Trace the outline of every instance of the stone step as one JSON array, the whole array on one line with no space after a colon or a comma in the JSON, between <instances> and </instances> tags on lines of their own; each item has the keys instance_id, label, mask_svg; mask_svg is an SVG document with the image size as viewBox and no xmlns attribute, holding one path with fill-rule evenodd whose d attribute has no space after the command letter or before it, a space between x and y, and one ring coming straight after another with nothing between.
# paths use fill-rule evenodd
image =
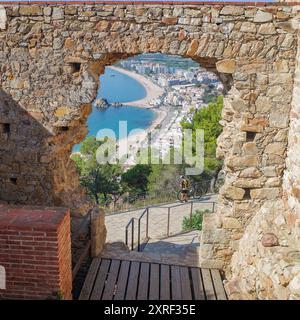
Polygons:
<instances>
[{"instance_id":1,"label":"stone step","mask_svg":"<svg viewBox=\"0 0 300 320\"><path fill-rule=\"evenodd\" d=\"M198 247L195 251L190 248L182 252L177 252L175 253L156 250L152 250L139 252L129 250L125 244L121 242L117 242L115 243L107 243L105 246L103 251L100 256L103 258L113 259L117 259L133 261L138 261L158 263L197 267L199 266L199 256Z\"/></svg>"}]
</instances>

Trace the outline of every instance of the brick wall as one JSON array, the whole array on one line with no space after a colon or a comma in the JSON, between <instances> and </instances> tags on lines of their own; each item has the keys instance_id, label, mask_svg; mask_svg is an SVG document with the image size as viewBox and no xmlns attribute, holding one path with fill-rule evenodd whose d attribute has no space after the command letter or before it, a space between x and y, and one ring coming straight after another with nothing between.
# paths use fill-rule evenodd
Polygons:
<instances>
[{"instance_id":1,"label":"brick wall","mask_svg":"<svg viewBox=\"0 0 300 320\"><path fill-rule=\"evenodd\" d=\"M6 290L0 290L0 298L9 299L42 299L57 298L61 296L65 299L71 299L72 283L71 251L70 228L70 215L68 210L60 208L24 207L16 207L0 205L0 264L6 269Z\"/></svg>"}]
</instances>

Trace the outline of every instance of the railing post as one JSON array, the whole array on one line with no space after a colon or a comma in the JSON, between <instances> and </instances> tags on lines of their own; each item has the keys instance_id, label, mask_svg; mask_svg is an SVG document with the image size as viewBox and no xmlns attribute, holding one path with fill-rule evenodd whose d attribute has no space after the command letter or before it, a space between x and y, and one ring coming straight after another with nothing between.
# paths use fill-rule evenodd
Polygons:
<instances>
[{"instance_id":1,"label":"railing post","mask_svg":"<svg viewBox=\"0 0 300 320\"><path fill-rule=\"evenodd\" d=\"M149 238L149 207L147 207L146 220L146 237Z\"/></svg>"},{"instance_id":2,"label":"railing post","mask_svg":"<svg viewBox=\"0 0 300 320\"><path fill-rule=\"evenodd\" d=\"M215 202L213 202L213 208L212 213L216 212L215 211Z\"/></svg>"},{"instance_id":3,"label":"railing post","mask_svg":"<svg viewBox=\"0 0 300 320\"><path fill-rule=\"evenodd\" d=\"M128 229L126 226L125 233L125 243L127 247L128 245Z\"/></svg>"},{"instance_id":4,"label":"railing post","mask_svg":"<svg viewBox=\"0 0 300 320\"><path fill-rule=\"evenodd\" d=\"M138 252L140 252L140 218L138 221Z\"/></svg>"},{"instance_id":5,"label":"railing post","mask_svg":"<svg viewBox=\"0 0 300 320\"><path fill-rule=\"evenodd\" d=\"M132 217L132 237L131 242L132 240L131 246L132 252L134 249L134 220Z\"/></svg>"},{"instance_id":6,"label":"railing post","mask_svg":"<svg viewBox=\"0 0 300 320\"><path fill-rule=\"evenodd\" d=\"M168 207L168 211L167 224L167 235L169 238L170 232L170 209L172 208Z\"/></svg>"},{"instance_id":7,"label":"railing post","mask_svg":"<svg viewBox=\"0 0 300 320\"><path fill-rule=\"evenodd\" d=\"M190 225L192 228L192 219L193 205L193 201L191 201L191 205L190 214Z\"/></svg>"}]
</instances>

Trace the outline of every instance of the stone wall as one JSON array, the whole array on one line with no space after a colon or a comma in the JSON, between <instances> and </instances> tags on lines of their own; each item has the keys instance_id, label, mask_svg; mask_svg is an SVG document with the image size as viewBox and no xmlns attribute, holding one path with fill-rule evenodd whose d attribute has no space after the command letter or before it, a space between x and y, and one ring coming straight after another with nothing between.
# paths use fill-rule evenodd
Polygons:
<instances>
[{"instance_id":1,"label":"stone wall","mask_svg":"<svg viewBox=\"0 0 300 320\"><path fill-rule=\"evenodd\" d=\"M240 242L238 251L234 255L231 264L232 278L226 285L231 298L237 298L252 299L257 297L261 299L300 299L300 217L299 196L300 174L299 157L300 153L299 146L299 104L300 100L299 63L300 51L299 25L297 21L293 21L298 34L298 51L296 59L296 68L294 80L293 99L291 105L287 154L283 179L283 197L272 201L266 201L254 216L246 229Z\"/></svg>"},{"instance_id":2,"label":"stone wall","mask_svg":"<svg viewBox=\"0 0 300 320\"><path fill-rule=\"evenodd\" d=\"M74 166L69 157L73 145L83 139L86 134L86 119L91 110L91 103L96 95L99 84L98 76L104 72L104 67L124 58L141 53L156 52L190 57L218 75L227 90L222 117L223 132L218 141L218 155L225 160L226 182L220 193L218 213L204 218L201 255L202 266L225 268L228 278L243 278L251 268L244 271L238 268L242 255L240 241L247 242L247 231L255 243L260 238L256 223L266 224L264 209L268 211L271 219L275 202L283 196L282 181L287 150L287 140L295 70L295 59L297 51L297 36L295 23L299 14L299 7L284 5L245 6L239 5L117 5L37 5L21 5L7 6L3 17L3 7L0 11L0 69L1 73L0 110L0 160L0 199L6 202L65 205L71 207L73 212L84 213L89 203L79 185ZM244 296L249 296L245 286L241 285ZM233 253L237 251L233 264L229 266ZM250 295L262 297L255 289ZM276 235L282 244L284 235ZM262 256L256 253L258 265ZM287 194L291 194L291 187L287 186ZM254 262L253 269L259 270Z\"/></svg>"}]
</instances>

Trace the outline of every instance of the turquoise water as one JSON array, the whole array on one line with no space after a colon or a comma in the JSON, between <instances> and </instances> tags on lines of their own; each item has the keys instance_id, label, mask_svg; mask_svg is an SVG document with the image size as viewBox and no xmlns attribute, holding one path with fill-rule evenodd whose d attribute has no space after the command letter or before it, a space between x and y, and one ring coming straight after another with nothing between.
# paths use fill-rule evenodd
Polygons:
<instances>
[{"instance_id":1,"label":"turquoise water","mask_svg":"<svg viewBox=\"0 0 300 320\"><path fill-rule=\"evenodd\" d=\"M152 110L128 106L124 106L122 107L110 107L105 109L101 109L93 107L93 111L89 116L87 122L89 132L88 136L94 135L99 137L98 131L102 129L110 129L114 131L116 138L119 138L119 121L127 121L127 127L128 133L134 129L144 129L150 126L155 117L155 114ZM109 103L118 102L126 102L138 100L144 98L146 95L146 90L138 81L122 73L106 68L105 73L100 78L100 88L98 92L97 98L106 98ZM79 151L80 145L75 145L73 149L74 152Z\"/></svg>"}]
</instances>

